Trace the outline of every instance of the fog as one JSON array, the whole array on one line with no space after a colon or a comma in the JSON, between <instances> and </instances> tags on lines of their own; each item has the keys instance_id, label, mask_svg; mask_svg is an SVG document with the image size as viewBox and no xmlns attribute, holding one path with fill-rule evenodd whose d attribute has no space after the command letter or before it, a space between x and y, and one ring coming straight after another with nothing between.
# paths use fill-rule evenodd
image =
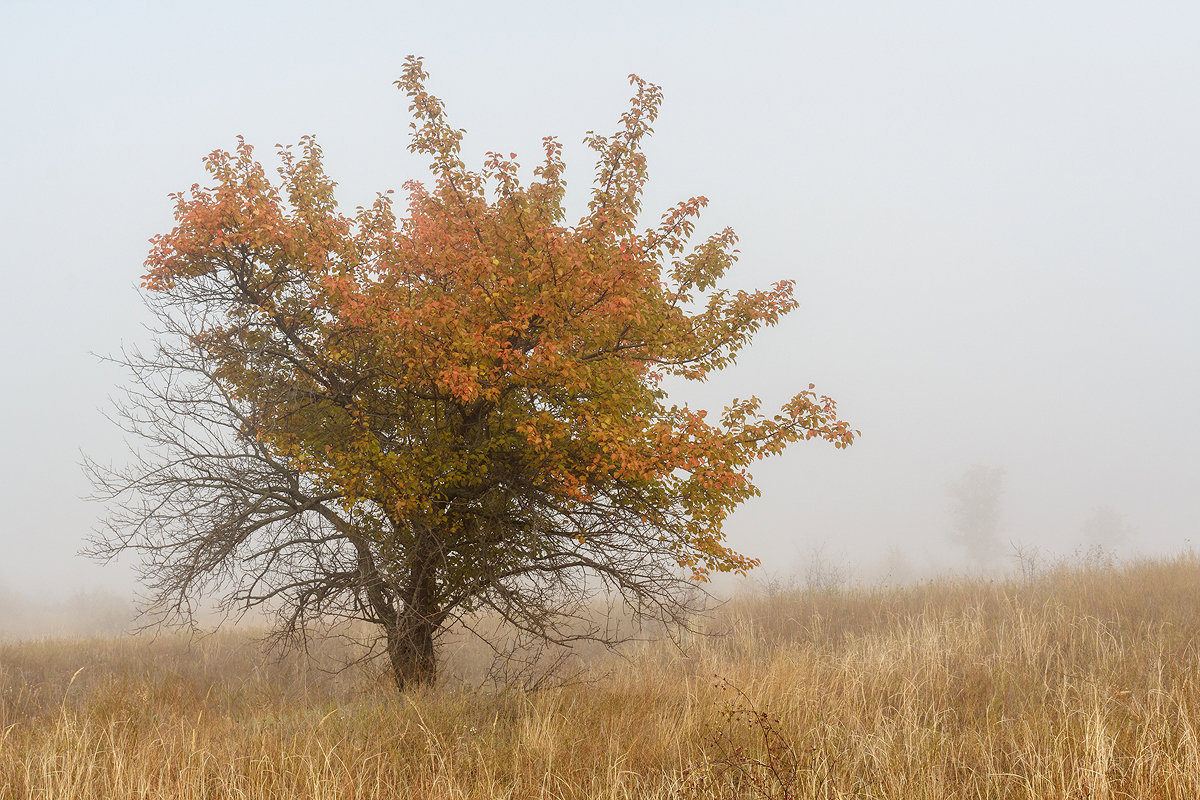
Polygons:
<instances>
[{"instance_id":1,"label":"fog","mask_svg":"<svg viewBox=\"0 0 1200 800\"><path fill-rule=\"evenodd\" d=\"M1200 368L1200 223L1200 7L1182 3L659 3L135 3L7 2L0 11L0 186L3 358L0 589L57 604L96 590L126 597L134 587L129 560L102 568L75 555L103 508L90 502L80 456L121 461L121 435L102 415L124 375L94 357L145 337L137 286L150 237L171 225L170 194L204 179L201 157L244 134L265 160L274 144L316 134L347 210L426 172L407 150L407 102L393 85L407 53L421 54L453 123L468 130L463 153L473 166L491 149L537 163L542 135L561 138L578 208L585 200L593 157L579 142L587 130L609 131L627 104L630 71L663 86L666 100L650 146L647 223L674 202L699 193L711 198L704 229L736 228L742 257L729 283L749 287L792 277L802 307L757 338L736 367L705 385L676 387L679 396L706 407L755 392L770 406L814 382L863 435L849 451L803 442L755 470L762 496L739 510L728 526L728 541L776 574L801 573L816 555L870 575L900 562L915 572L974 568L966 548L956 544L953 485L977 465L1003 475L995 511L996 569L1008 568L1019 546L1066 554L1119 530L1106 544L1125 555L1173 553L1190 546L1200 509Z\"/></svg>"}]
</instances>

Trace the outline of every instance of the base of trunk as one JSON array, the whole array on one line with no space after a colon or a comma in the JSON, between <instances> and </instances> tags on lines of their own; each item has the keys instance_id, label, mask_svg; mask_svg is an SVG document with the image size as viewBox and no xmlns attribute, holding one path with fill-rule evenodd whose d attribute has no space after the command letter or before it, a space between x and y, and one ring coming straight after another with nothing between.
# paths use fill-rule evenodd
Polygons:
<instances>
[{"instance_id":1,"label":"base of trunk","mask_svg":"<svg viewBox=\"0 0 1200 800\"><path fill-rule=\"evenodd\" d=\"M434 644L434 627L423 619L403 621L387 631L387 648L397 689L401 692L416 686L428 686L433 684L436 678L436 658Z\"/></svg>"}]
</instances>

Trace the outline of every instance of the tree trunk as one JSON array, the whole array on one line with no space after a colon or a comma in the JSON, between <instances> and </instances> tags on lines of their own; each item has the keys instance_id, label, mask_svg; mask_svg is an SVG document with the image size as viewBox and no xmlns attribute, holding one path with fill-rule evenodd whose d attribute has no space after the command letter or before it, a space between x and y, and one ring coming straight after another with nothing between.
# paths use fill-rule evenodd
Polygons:
<instances>
[{"instance_id":1,"label":"tree trunk","mask_svg":"<svg viewBox=\"0 0 1200 800\"><path fill-rule=\"evenodd\" d=\"M432 685L436 678L436 657L434 645L436 626L428 617L415 609L405 608L400 614L395 625L387 628L387 648L397 689L402 693L408 688Z\"/></svg>"},{"instance_id":2,"label":"tree trunk","mask_svg":"<svg viewBox=\"0 0 1200 800\"><path fill-rule=\"evenodd\" d=\"M400 693L413 686L427 686L434 683L436 676L436 659L434 637L444 618L444 614L439 614L436 579L438 549L431 531L425 529L412 545L410 565L405 586L398 592L400 603L387 634L388 651L397 687Z\"/></svg>"}]
</instances>

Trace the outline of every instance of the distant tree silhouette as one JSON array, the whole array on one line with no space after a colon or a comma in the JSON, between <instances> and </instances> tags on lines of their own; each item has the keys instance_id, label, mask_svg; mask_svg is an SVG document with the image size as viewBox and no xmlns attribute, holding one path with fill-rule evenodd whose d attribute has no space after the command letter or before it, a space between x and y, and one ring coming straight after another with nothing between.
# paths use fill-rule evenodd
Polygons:
<instances>
[{"instance_id":1,"label":"distant tree silhouette","mask_svg":"<svg viewBox=\"0 0 1200 800\"><path fill-rule=\"evenodd\" d=\"M1000 468L974 464L966 470L958 481L948 486L953 526L950 536L951 541L963 548L967 557L975 567L985 568L994 563L1001 553L1001 548L998 534L999 516L1004 470Z\"/></svg>"}]
</instances>

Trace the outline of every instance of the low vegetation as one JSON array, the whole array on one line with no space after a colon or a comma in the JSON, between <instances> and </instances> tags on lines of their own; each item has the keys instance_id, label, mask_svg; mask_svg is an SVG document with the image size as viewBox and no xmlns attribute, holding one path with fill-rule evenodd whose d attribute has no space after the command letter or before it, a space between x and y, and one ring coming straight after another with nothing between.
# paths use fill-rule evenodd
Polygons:
<instances>
[{"instance_id":1,"label":"low vegetation","mask_svg":"<svg viewBox=\"0 0 1200 800\"><path fill-rule=\"evenodd\" d=\"M648 643L617 656L588 658L570 680L536 690L473 686L452 679L399 697L381 665L362 664L337 673L320 669L348 654L338 639L314 643L312 654L266 655L253 637L238 631L191 640L172 636L30 641L0 645L0 797L36 800L90 800L102 798L743 798L1200 798L1200 557L1189 555L1158 562L1062 567L1007 581L948 579L897 588L774 590L732 600L705 623L711 633L681 644ZM447 653L448 671L471 672L473 656Z\"/></svg>"}]
</instances>

